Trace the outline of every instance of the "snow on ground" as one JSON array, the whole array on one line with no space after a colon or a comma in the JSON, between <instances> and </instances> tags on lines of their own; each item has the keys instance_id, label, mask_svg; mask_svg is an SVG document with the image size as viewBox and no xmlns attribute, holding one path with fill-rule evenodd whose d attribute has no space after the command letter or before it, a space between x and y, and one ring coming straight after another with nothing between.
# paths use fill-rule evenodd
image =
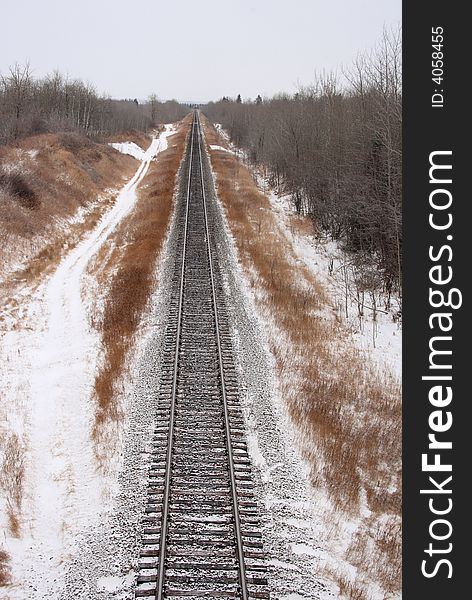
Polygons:
<instances>
[{"instance_id":1,"label":"snow on ground","mask_svg":"<svg viewBox=\"0 0 472 600\"><path fill-rule=\"evenodd\" d=\"M379 302L374 320L374 313L369 307L373 304L366 294L363 317L359 318L357 303L352 287L352 280L346 303L346 296L343 266L350 262L349 256L341 250L340 244L325 237L301 233L289 222L297 214L289 195L277 194L258 170L252 166L246 153L231 143L228 134L220 124L215 124L215 128L228 147L210 145L210 149L230 151L240 156L253 174L258 187L268 198L279 225L292 244L298 259L304 263L326 290L340 319L344 321L351 335L351 339L355 346L365 351L371 362L381 370L385 369L400 379L402 370L401 300L392 295L391 306L387 311Z\"/></svg>"},{"instance_id":2,"label":"snow on ground","mask_svg":"<svg viewBox=\"0 0 472 600\"><path fill-rule=\"evenodd\" d=\"M275 362L270 349L271 344L282 345L287 343L283 334L276 326L269 311L261 310L258 300L264 291L252 283L257 277L248 276L238 259L236 247L222 206L218 202L221 213L221 255L226 265L221 269L225 274L225 283L242 396L243 411L246 424L248 448L256 477L256 494L263 507L262 514L264 543L271 565L270 577L271 595L275 600L331 600L340 596L337 586L333 581L334 573L341 572L355 580L356 569L343 558L364 515L350 518L337 512L324 492L311 486L309 477L310 467L303 457L304 449L302 435L291 421L283 394L278 385ZM280 226L292 243L298 260L304 263L326 287L328 295L335 305L339 290L330 282L329 269L331 253L338 250L335 244L318 242L311 236L303 235L290 225L290 218L294 213L287 197L279 198L272 192L269 199ZM368 351L381 369L389 368L398 374L401 366L400 360L401 340L400 331L386 319L380 323L375 347L369 346ZM351 340L361 347L368 346L371 339L353 331ZM370 585L371 599L383 600L385 595ZM264 193L270 192L262 179L258 178L259 186Z\"/></svg>"},{"instance_id":3,"label":"snow on ground","mask_svg":"<svg viewBox=\"0 0 472 600\"><path fill-rule=\"evenodd\" d=\"M125 185L112 207L84 240L65 256L55 272L35 290L24 290L27 299L17 314L17 326L3 333L0 342L0 360L5 367L0 375L1 392L0 431L5 438L15 431L24 451L24 492L21 515L21 535L15 538L7 533L7 503L3 497L0 501L0 521L3 531L3 546L10 556L15 585L6 592L9 599L55 598L69 560L78 551L76 537L84 528L99 524L100 514L109 503L112 471L107 478L98 472L90 435L94 414L94 406L91 395L99 349L99 338L89 324L88 317L94 301L81 286L88 262L135 204L137 188L146 174L152 159L167 147L167 138L174 133L174 126L167 125L164 132L152 141L132 179Z\"/></svg>"},{"instance_id":4,"label":"snow on ground","mask_svg":"<svg viewBox=\"0 0 472 600\"><path fill-rule=\"evenodd\" d=\"M135 143L127 141L129 142L117 143L109 143L108 145L112 147L120 152L124 154L130 155L138 160L143 161L145 153L142 148Z\"/></svg>"},{"instance_id":5,"label":"snow on ground","mask_svg":"<svg viewBox=\"0 0 472 600\"><path fill-rule=\"evenodd\" d=\"M229 149L219 145L214 145L210 144L210 149L213 150L219 150L227 152L231 152L231 150L227 150Z\"/></svg>"},{"instance_id":6,"label":"snow on ground","mask_svg":"<svg viewBox=\"0 0 472 600\"><path fill-rule=\"evenodd\" d=\"M249 285L238 262L234 242L226 222L224 228L229 241L223 252L227 257L226 293L230 307L233 340L237 362L248 448L255 475L256 495L260 503L264 546L269 558L271 597L275 600L332 600L337 597L336 588L329 579L323 567L329 562L329 535L323 519L328 502L324 496L310 487L309 468L301 457L301 446L299 436L288 415L286 406L275 379L275 364L270 352L267 331L268 326L275 338L281 333L265 321L258 308L256 298L259 291Z\"/></svg>"},{"instance_id":7,"label":"snow on ground","mask_svg":"<svg viewBox=\"0 0 472 600\"><path fill-rule=\"evenodd\" d=\"M358 316L357 302L354 296L352 282L350 282L346 305L346 293L343 266L349 262L349 256L344 253L337 242L322 237L317 239L313 234L301 234L290 223L290 218L297 214L288 195L279 195L269 189L268 198L280 225L292 244L298 259L302 261L323 285L332 301L338 315L348 327L354 344L365 351L375 365L382 369L387 369L400 379L402 366L401 360L402 348L401 321L395 317L401 309L400 300L396 297L391 298L391 307L387 312L379 302L374 321L374 312L368 307L373 304L367 294L365 298L365 305L362 318ZM266 184L258 177L259 186L267 193Z\"/></svg>"}]
</instances>

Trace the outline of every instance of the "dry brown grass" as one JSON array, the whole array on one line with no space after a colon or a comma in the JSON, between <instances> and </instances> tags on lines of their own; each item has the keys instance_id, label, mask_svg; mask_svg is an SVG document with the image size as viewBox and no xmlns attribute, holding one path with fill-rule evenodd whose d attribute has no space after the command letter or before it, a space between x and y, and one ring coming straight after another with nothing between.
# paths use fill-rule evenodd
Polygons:
<instances>
[{"instance_id":1,"label":"dry brown grass","mask_svg":"<svg viewBox=\"0 0 472 600\"><path fill-rule=\"evenodd\" d=\"M9 556L7 552L0 548L0 587L3 587L9 584L11 580L10 579Z\"/></svg>"},{"instance_id":2,"label":"dry brown grass","mask_svg":"<svg viewBox=\"0 0 472 600\"><path fill-rule=\"evenodd\" d=\"M24 139L14 145L0 147L0 217L2 265L0 269L0 276L8 274L8 281L25 280L30 284L37 276L48 272L59 262L66 244L69 249L78 243L86 231L92 227L108 207L113 198L108 190L132 175L137 161L129 157L118 153L104 144L98 144L75 134L45 134ZM83 221L73 220L79 208L84 209Z\"/></svg>"},{"instance_id":3,"label":"dry brown grass","mask_svg":"<svg viewBox=\"0 0 472 600\"><path fill-rule=\"evenodd\" d=\"M279 228L267 198L257 189L250 171L232 154L219 150L209 150L217 180L218 194L223 204L242 264L252 285L263 291L257 295L261 310L286 340L286 344L278 344L276 335L270 338L271 350L275 358L281 390L291 416L301 434L305 456L311 467L312 484L326 491L334 507L354 517L359 517L363 497L372 513L371 518L362 524L362 539L369 540L369 545L354 544L349 551L348 559L385 589L399 589L400 546L401 478L401 411L399 383L387 373L380 374L367 365L360 353L347 342L346 331L336 319L321 285L306 268L297 261L292 245ZM207 143L223 145L215 130L204 120ZM379 523L383 522L384 515L389 515L393 525L387 536L378 533ZM371 559L377 555L377 565L374 572ZM356 598L354 581L349 597ZM293 223L298 228L309 226L305 223ZM393 560L396 564L390 569L389 562Z\"/></svg>"},{"instance_id":4,"label":"dry brown grass","mask_svg":"<svg viewBox=\"0 0 472 600\"><path fill-rule=\"evenodd\" d=\"M130 214L120 225L113 241L113 248L104 248L96 263L100 263L98 277L109 289L102 314L94 324L102 335L103 360L95 381L95 389L97 404L94 437L99 442L106 424L121 419L118 387L124 371L128 352L133 343L141 316L149 300L154 283L155 265L167 233L173 206L176 177L183 154L186 137L191 120L190 116L183 120L176 134L169 139L169 146L151 166L141 186L136 206Z\"/></svg>"},{"instance_id":5,"label":"dry brown grass","mask_svg":"<svg viewBox=\"0 0 472 600\"><path fill-rule=\"evenodd\" d=\"M21 510L22 506L25 469L25 449L17 434L13 432L6 435L6 439L2 444L3 455L0 474L0 487L2 490L6 501L9 533L14 537L20 537Z\"/></svg>"}]
</instances>

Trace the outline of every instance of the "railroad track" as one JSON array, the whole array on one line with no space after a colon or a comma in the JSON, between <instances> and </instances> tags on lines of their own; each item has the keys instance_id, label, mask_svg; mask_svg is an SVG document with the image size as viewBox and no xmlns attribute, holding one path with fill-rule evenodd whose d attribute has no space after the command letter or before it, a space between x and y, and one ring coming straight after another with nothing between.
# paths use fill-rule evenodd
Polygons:
<instances>
[{"instance_id":1,"label":"railroad track","mask_svg":"<svg viewBox=\"0 0 472 600\"><path fill-rule=\"evenodd\" d=\"M186 194L179 194L176 219L177 245L168 322L165 334L164 356L157 403L157 423L155 428L146 512L135 596L153 598L214 598L269 599L266 569L251 476L251 468L245 440L244 424L239 402L229 328L217 258L216 244L212 232L211 206L205 192L205 176L208 165L202 150L202 133L198 114L195 110L187 146L184 167L187 173Z\"/></svg>"}]
</instances>

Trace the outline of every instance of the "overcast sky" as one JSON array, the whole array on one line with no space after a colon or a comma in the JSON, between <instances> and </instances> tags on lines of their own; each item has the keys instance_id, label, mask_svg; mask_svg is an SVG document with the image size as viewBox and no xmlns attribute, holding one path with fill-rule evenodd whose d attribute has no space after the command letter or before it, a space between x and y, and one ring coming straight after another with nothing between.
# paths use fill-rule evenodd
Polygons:
<instances>
[{"instance_id":1,"label":"overcast sky","mask_svg":"<svg viewBox=\"0 0 472 600\"><path fill-rule=\"evenodd\" d=\"M194 2L186 0L1 0L0 73L5 73L11 64L29 62L36 76L40 76L58 68L62 73L94 83L98 91L117 97L145 98L154 91L160 98L202 101L240 94L245 98L273 94L281 91L294 92L299 84L310 84L315 72L349 64L358 52L373 47L381 35L384 26L395 26L401 21L401 0L201 0Z\"/></svg>"}]
</instances>

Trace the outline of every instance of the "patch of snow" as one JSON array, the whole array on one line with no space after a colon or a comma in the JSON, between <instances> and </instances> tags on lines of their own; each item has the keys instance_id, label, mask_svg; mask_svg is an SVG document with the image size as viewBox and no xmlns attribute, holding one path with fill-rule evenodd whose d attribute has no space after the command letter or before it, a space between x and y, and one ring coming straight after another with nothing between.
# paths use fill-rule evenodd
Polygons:
<instances>
[{"instance_id":1,"label":"patch of snow","mask_svg":"<svg viewBox=\"0 0 472 600\"><path fill-rule=\"evenodd\" d=\"M292 543L291 546L291 551L296 554L300 555L304 555L315 556L318 554L318 550L312 546L304 543Z\"/></svg>"},{"instance_id":2,"label":"patch of snow","mask_svg":"<svg viewBox=\"0 0 472 600\"><path fill-rule=\"evenodd\" d=\"M233 152L227 148L223 147L224 146L210 144L210 149L213 150L218 150L226 152Z\"/></svg>"},{"instance_id":3,"label":"patch of snow","mask_svg":"<svg viewBox=\"0 0 472 600\"><path fill-rule=\"evenodd\" d=\"M134 142L124 142L120 143L109 143L108 145L120 152L131 156L138 160L142 161L145 153L143 149Z\"/></svg>"},{"instance_id":4,"label":"patch of snow","mask_svg":"<svg viewBox=\"0 0 472 600\"><path fill-rule=\"evenodd\" d=\"M216 123L214 124L215 128L221 137L227 142L229 142L229 136L228 134L220 123Z\"/></svg>"},{"instance_id":5,"label":"patch of snow","mask_svg":"<svg viewBox=\"0 0 472 600\"><path fill-rule=\"evenodd\" d=\"M271 559L268 563L280 569L293 570L298 570L297 566L291 563L284 562L277 559Z\"/></svg>"},{"instance_id":6,"label":"patch of snow","mask_svg":"<svg viewBox=\"0 0 472 600\"><path fill-rule=\"evenodd\" d=\"M1 167L4 172L10 174L27 174L31 173L30 168L32 159L34 161L39 151L37 149L27 150L17 148L14 152L15 157L13 162L9 162L3 161Z\"/></svg>"},{"instance_id":7,"label":"patch of snow","mask_svg":"<svg viewBox=\"0 0 472 600\"><path fill-rule=\"evenodd\" d=\"M253 463L260 469L262 476L265 481L270 481L270 473L272 469L268 467L264 456L259 447L257 436L251 430L247 434L246 438L248 449L252 459Z\"/></svg>"},{"instance_id":8,"label":"patch of snow","mask_svg":"<svg viewBox=\"0 0 472 600\"><path fill-rule=\"evenodd\" d=\"M134 142L126 141L128 142L114 143L109 143L110 146L122 153L132 156L138 160L143 161L147 160L149 150L145 151ZM163 151L167 149L169 136L175 134L175 126L172 124L167 124L164 126L164 130L158 137L154 138L157 142L157 150L155 153Z\"/></svg>"},{"instance_id":9,"label":"patch of snow","mask_svg":"<svg viewBox=\"0 0 472 600\"><path fill-rule=\"evenodd\" d=\"M286 521L287 525L300 529L305 529L310 527L311 525L309 521L301 519L293 518L287 518Z\"/></svg>"}]
</instances>

